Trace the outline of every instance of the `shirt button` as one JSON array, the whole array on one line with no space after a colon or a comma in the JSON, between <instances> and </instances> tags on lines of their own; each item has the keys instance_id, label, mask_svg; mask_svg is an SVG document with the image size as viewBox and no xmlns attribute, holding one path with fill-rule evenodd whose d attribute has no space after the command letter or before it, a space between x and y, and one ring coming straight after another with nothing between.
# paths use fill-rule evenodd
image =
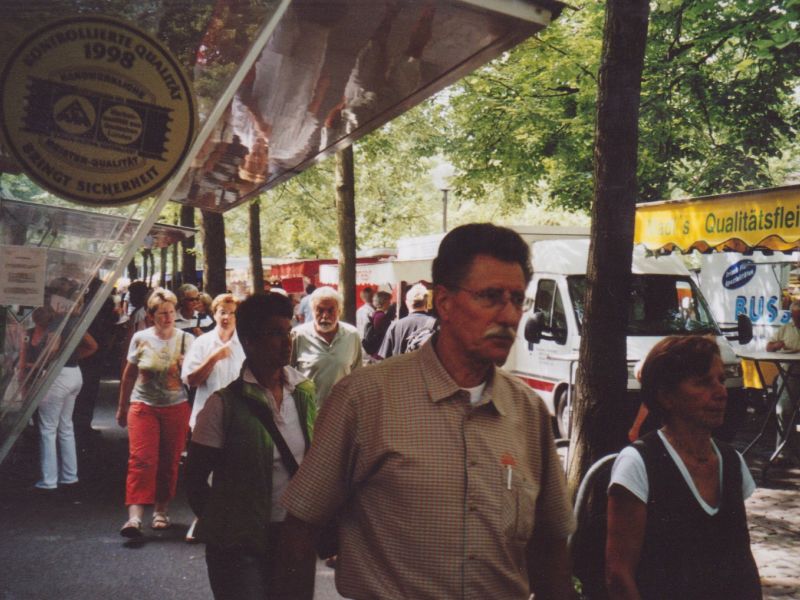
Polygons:
<instances>
[{"instance_id":1,"label":"shirt button","mask_svg":"<svg viewBox=\"0 0 800 600\"><path fill-rule=\"evenodd\" d=\"M473 512L477 510L477 506L473 504L472 504L468 506L469 511Z\"/></svg>"},{"instance_id":2,"label":"shirt button","mask_svg":"<svg viewBox=\"0 0 800 600\"><path fill-rule=\"evenodd\" d=\"M474 467L478 464L476 460L472 459L469 462L469 466Z\"/></svg>"},{"instance_id":3,"label":"shirt button","mask_svg":"<svg viewBox=\"0 0 800 600\"><path fill-rule=\"evenodd\" d=\"M476 558L477 557L473 554L469 554L471 555L468 555L468 560L475 560Z\"/></svg>"}]
</instances>

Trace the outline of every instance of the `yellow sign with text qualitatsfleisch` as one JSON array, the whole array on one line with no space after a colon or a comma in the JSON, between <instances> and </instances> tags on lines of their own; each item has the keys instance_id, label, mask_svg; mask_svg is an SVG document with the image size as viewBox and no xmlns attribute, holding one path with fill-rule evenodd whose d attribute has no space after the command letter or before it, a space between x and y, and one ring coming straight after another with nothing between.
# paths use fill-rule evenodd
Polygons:
<instances>
[{"instance_id":1,"label":"yellow sign with text qualitatsfleisch","mask_svg":"<svg viewBox=\"0 0 800 600\"><path fill-rule=\"evenodd\" d=\"M93 205L114 205L132 202L153 194L173 175L188 151L196 131L196 106L191 87L179 64L159 42L130 24L109 17L81 16L50 23L24 40L9 57L0 76L2 95L0 122L5 143L29 176L44 188L61 197Z\"/></svg>"}]
</instances>

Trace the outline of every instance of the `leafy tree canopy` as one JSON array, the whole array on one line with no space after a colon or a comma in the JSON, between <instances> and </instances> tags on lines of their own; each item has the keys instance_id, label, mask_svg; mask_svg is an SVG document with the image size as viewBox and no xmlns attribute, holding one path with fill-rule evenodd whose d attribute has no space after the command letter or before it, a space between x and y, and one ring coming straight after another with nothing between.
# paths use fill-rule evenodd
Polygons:
<instances>
[{"instance_id":1,"label":"leafy tree canopy","mask_svg":"<svg viewBox=\"0 0 800 600\"><path fill-rule=\"evenodd\" d=\"M800 123L796 92L800 70L800 46L798 42L799 1L776 3L766 0L660 0L652 10L642 92L639 179L641 200L654 200L677 194L697 195L779 184L781 173L772 170L770 160L788 148ZM522 202L536 198L571 209L586 208L592 200L592 146L594 131L596 89L604 4L589 0L577 12L566 11L552 26L451 89L449 112L453 135L449 149L452 159L462 170L461 182L474 196L490 185L502 186L507 197Z\"/></svg>"}]
</instances>

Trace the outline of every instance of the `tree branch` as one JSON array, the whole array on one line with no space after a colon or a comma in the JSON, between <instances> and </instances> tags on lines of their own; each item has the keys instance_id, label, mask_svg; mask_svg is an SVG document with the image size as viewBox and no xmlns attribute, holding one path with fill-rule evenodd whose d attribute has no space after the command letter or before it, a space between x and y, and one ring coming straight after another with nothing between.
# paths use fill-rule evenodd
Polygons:
<instances>
[{"instance_id":1,"label":"tree branch","mask_svg":"<svg viewBox=\"0 0 800 600\"><path fill-rule=\"evenodd\" d=\"M548 42L542 39L538 36L534 36L534 39L538 40L540 44L562 55L567 57L572 58L572 55ZM589 76L592 80L596 82L597 80L596 74L592 72L578 62L573 62L583 73Z\"/></svg>"}]
</instances>

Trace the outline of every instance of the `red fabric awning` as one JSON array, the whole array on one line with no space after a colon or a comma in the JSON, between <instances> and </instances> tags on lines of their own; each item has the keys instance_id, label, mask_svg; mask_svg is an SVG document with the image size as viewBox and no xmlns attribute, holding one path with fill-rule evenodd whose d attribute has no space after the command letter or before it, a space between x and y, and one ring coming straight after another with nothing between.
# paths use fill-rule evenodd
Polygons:
<instances>
[{"instance_id":1,"label":"red fabric awning","mask_svg":"<svg viewBox=\"0 0 800 600\"><path fill-rule=\"evenodd\" d=\"M276 265L272 265L271 270L271 276L280 278L281 279L293 277L306 277L315 281L319 272L320 264L336 264L336 259L324 259L316 260L312 260L298 261Z\"/></svg>"}]
</instances>

